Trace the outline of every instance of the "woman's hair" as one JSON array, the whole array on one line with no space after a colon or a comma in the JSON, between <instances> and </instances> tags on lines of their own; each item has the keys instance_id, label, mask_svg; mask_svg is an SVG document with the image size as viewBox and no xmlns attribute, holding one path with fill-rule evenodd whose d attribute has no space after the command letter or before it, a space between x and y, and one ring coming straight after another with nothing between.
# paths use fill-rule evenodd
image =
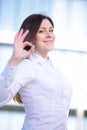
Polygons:
<instances>
[{"instance_id":1,"label":"woman's hair","mask_svg":"<svg viewBox=\"0 0 87 130\"><path fill-rule=\"evenodd\" d=\"M54 24L51 18L45 15L41 14L33 14L29 16L23 21L23 22L21 26L19 32L22 28L23 29L25 33L26 30L29 30L29 34L25 37L24 41L26 41L33 42L35 38L37 32L41 24L41 23L44 19L48 19L54 28ZM18 103L22 103L22 101L21 97L19 93L17 93L14 97L13 99L17 101Z\"/></svg>"},{"instance_id":2,"label":"woman's hair","mask_svg":"<svg viewBox=\"0 0 87 130\"><path fill-rule=\"evenodd\" d=\"M26 30L29 30L29 34L25 37L24 41L26 41L33 42L33 41L35 38L37 32L40 26L43 19L48 19L54 28L53 20L52 22L51 18L45 15L39 14L33 14L29 16L23 21L23 22L20 28L21 29L23 29L25 33Z\"/></svg>"}]
</instances>

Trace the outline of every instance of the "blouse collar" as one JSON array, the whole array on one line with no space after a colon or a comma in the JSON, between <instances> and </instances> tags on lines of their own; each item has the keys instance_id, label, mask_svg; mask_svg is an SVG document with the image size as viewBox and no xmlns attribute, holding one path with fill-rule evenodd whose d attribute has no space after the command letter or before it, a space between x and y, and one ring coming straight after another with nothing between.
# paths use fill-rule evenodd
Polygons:
<instances>
[{"instance_id":1,"label":"blouse collar","mask_svg":"<svg viewBox=\"0 0 87 130\"><path fill-rule=\"evenodd\" d=\"M43 64L48 62L52 64L49 57L47 58L49 59L46 59L35 53L32 53L29 57L30 60L33 60L39 63L39 64Z\"/></svg>"}]
</instances>

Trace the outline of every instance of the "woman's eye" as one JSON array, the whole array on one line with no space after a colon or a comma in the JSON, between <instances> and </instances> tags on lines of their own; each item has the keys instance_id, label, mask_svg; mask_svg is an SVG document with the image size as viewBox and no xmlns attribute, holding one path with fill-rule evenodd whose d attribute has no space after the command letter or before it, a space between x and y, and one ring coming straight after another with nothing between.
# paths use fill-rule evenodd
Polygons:
<instances>
[{"instance_id":1,"label":"woman's eye","mask_svg":"<svg viewBox=\"0 0 87 130\"><path fill-rule=\"evenodd\" d=\"M41 33L45 33L47 31L43 30L40 30L37 32ZM49 32L53 32L55 30L52 29L50 30L49 31Z\"/></svg>"},{"instance_id":2,"label":"woman's eye","mask_svg":"<svg viewBox=\"0 0 87 130\"><path fill-rule=\"evenodd\" d=\"M39 33L45 32L44 31L44 30L40 30Z\"/></svg>"},{"instance_id":3,"label":"woman's eye","mask_svg":"<svg viewBox=\"0 0 87 130\"><path fill-rule=\"evenodd\" d=\"M53 29L49 31L51 32L55 31L53 30Z\"/></svg>"}]
</instances>

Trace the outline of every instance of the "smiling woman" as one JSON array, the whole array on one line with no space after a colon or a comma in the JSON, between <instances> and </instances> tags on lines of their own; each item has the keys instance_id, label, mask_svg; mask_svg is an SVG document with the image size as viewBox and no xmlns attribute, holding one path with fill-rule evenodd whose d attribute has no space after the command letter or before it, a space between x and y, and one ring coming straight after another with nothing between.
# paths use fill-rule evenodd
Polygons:
<instances>
[{"instance_id":1,"label":"smiling woman","mask_svg":"<svg viewBox=\"0 0 87 130\"><path fill-rule=\"evenodd\" d=\"M44 19L41 24L39 29L36 35L34 43L35 45L35 53L36 53L47 59L48 58L47 54L49 50L50 51L53 49L54 45L55 38L54 29L53 25L52 25L48 19Z\"/></svg>"},{"instance_id":2,"label":"smiling woman","mask_svg":"<svg viewBox=\"0 0 87 130\"><path fill-rule=\"evenodd\" d=\"M53 65L49 55L48 54L54 47L55 36L54 31L54 24L51 18L45 15L41 14L33 14L29 16L28 16L23 22L19 30L14 39L14 43L13 52L11 57L6 67L2 73L0 77L0 106L2 106L6 104L13 98L20 103L22 103L26 114L22 130L55 130L53 129L66 130L67 128L67 121L71 99L72 91L71 83L69 81L60 70ZM23 49L27 46L31 46L29 50L27 50Z\"/></svg>"}]
</instances>

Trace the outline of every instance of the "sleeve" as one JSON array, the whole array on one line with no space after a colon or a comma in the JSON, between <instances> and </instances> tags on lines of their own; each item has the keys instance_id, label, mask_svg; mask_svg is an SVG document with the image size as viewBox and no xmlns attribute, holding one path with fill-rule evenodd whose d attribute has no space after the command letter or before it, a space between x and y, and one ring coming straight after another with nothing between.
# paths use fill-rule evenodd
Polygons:
<instances>
[{"instance_id":1,"label":"sleeve","mask_svg":"<svg viewBox=\"0 0 87 130\"><path fill-rule=\"evenodd\" d=\"M9 102L12 98L13 97L11 92L10 89L10 85L12 84L15 72L16 67L10 67L8 63L3 71L0 75L0 107L6 104L7 102L8 104L8 100ZM14 93L15 95L15 92Z\"/></svg>"},{"instance_id":2,"label":"sleeve","mask_svg":"<svg viewBox=\"0 0 87 130\"><path fill-rule=\"evenodd\" d=\"M19 90L22 86L23 87L33 79L35 74L34 73L34 69L32 64L31 63L24 62L20 63L18 63L20 64L15 67L10 67L8 64L5 69L0 76L0 107L4 105L10 101Z\"/></svg>"}]
</instances>

